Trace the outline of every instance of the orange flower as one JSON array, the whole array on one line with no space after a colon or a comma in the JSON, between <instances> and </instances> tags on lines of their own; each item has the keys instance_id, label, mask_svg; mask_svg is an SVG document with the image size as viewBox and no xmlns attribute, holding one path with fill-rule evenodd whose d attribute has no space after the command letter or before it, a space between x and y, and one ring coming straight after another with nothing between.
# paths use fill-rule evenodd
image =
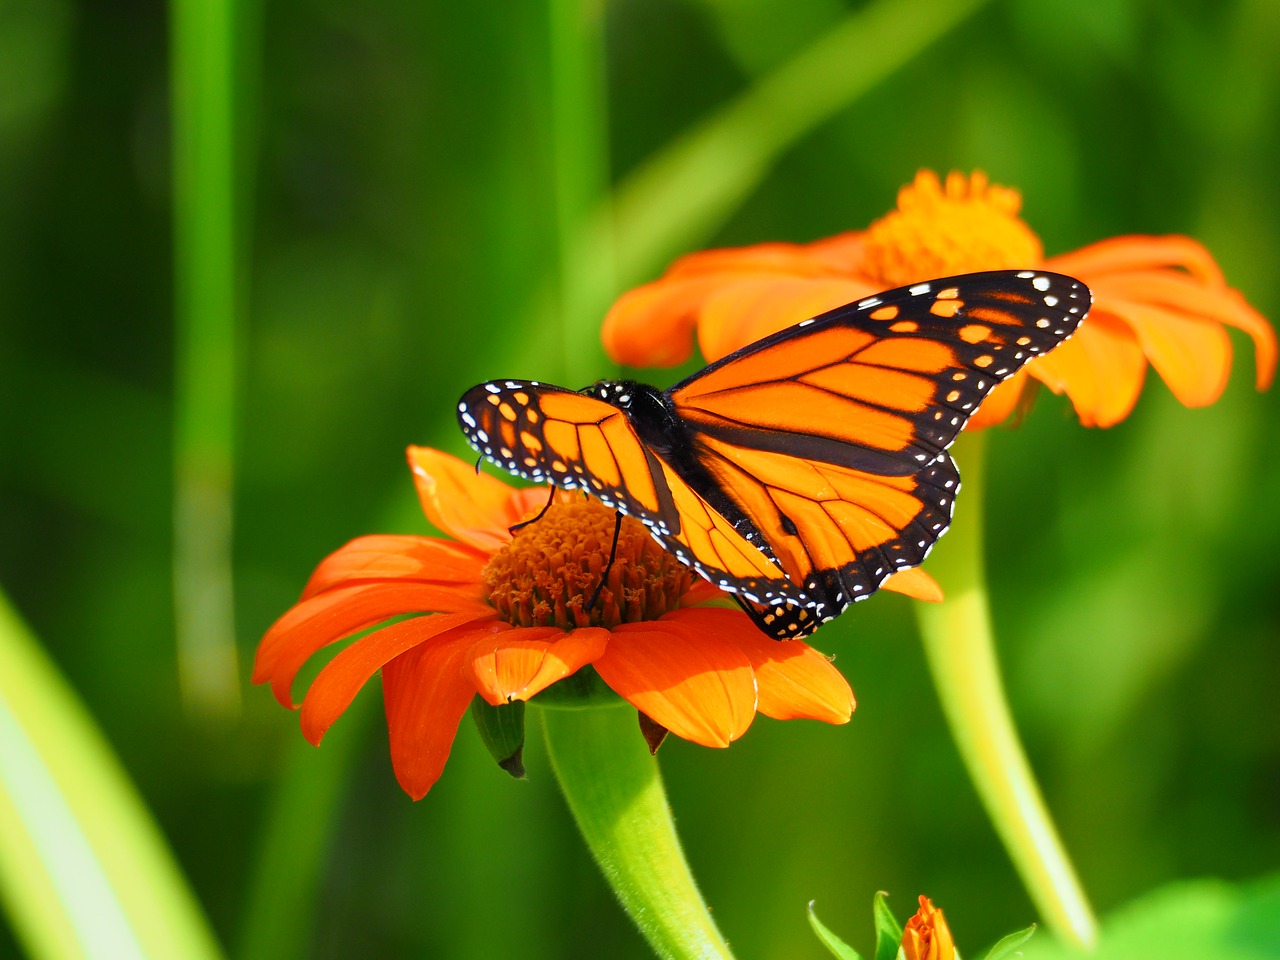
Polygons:
<instances>
[{"instance_id":1,"label":"orange flower","mask_svg":"<svg viewBox=\"0 0 1280 960\"><path fill-rule=\"evenodd\" d=\"M1031 377L1070 397L1082 424L1109 427L1124 419L1137 401L1149 361L1181 402L1191 407L1214 403L1225 387L1232 357L1226 325L1246 331L1255 343L1258 389L1269 386L1277 360L1276 336L1270 324L1227 285L1209 252L1190 238L1129 236L1098 242L1072 253L1044 259L1040 241L1019 217L1020 195L1012 189L988 184L985 174L950 174L944 184L928 170L899 192L898 208L866 229L807 244L773 243L695 253L676 261L662 278L620 297L606 318L602 337L607 351L619 364L664 367L689 358L695 327L701 352L709 362L788 325L888 288L945 275L1002 268L1043 268L1074 276L1093 289L1094 308L1073 338L997 387L970 422L970 429L1004 421L1018 406Z\"/></svg>"},{"instance_id":2,"label":"orange flower","mask_svg":"<svg viewBox=\"0 0 1280 960\"><path fill-rule=\"evenodd\" d=\"M584 610L607 564L615 514L597 502L563 495L537 520L512 535L508 527L535 515L546 504L547 488L513 489L456 458L425 448L409 448L409 459L427 519L456 539L385 535L360 537L328 557L316 569L297 604L272 625L259 646L252 681L269 682L278 701L293 709L292 684L303 663L329 643L355 638L320 670L301 703L301 724L305 737L316 745L372 675L381 669L393 767L401 785L415 800L424 796L442 772L461 718L477 693L493 706L527 699L590 664L607 685L654 722L681 737L709 747L724 747L747 731L757 711L778 719L810 718L832 723L848 722L855 702L848 684L827 658L802 642L768 640L740 610L693 605L722 595L660 548L641 524L625 519L614 563L594 605Z\"/></svg>"},{"instance_id":3,"label":"orange flower","mask_svg":"<svg viewBox=\"0 0 1280 960\"><path fill-rule=\"evenodd\" d=\"M901 949L906 960L954 960L956 953L954 941L941 909L935 908L928 898L922 895L919 898L919 908L916 914L908 920L903 930Z\"/></svg>"}]
</instances>

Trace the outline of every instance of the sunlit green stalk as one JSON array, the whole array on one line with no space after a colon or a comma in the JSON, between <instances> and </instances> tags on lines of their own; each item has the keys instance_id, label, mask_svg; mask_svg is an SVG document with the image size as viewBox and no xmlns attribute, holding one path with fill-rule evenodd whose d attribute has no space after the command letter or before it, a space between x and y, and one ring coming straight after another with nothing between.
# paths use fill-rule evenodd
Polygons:
<instances>
[{"instance_id":1,"label":"sunlit green stalk","mask_svg":"<svg viewBox=\"0 0 1280 960\"><path fill-rule=\"evenodd\" d=\"M763 179L779 156L798 140L925 50L984 4L988 0L874 0L853 13L799 53L757 81L740 96L680 136L627 177L616 190L613 209L601 211L589 235L604 238L613 230L619 282L625 286L646 280L676 253L700 244L722 224Z\"/></svg>"},{"instance_id":2,"label":"sunlit green stalk","mask_svg":"<svg viewBox=\"0 0 1280 960\"><path fill-rule=\"evenodd\" d=\"M548 0L550 39L550 95L555 206L559 268L559 319L563 334L561 346L566 382L584 384L598 374L599 349L597 332L601 316L616 293L610 237L607 229L609 176L607 133L607 104L603 47L604 5L602 0ZM607 224L602 236L588 238L585 229L592 211Z\"/></svg>"},{"instance_id":3,"label":"sunlit green stalk","mask_svg":"<svg viewBox=\"0 0 1280 960\"><path fill-rule=\"evenodd\" d=\"M174 220L175 350L175 429L174 576L177 653L181 691L187 708L200 716L234 716L240 709L240 681L234 634L231 557L235 371L236 286L234 104L235 7L232 0L171 0L171 36Z\"/></svg>"},{"instance_id":4,"label":"sunlit green stalk","mask_svg":"<svg viewBox=\"0 0 1280 960\"><path fill-rule=\"evenodd\" d=\"M326 734L322 751L300 737L292 738L288 759L276 782L262 823L257 827L258 843L246 887L244 917L235 954L238 960L291 960L305 956L312 945L318 890L324 878L326 860L342 801L350 784L349 773L356 751L368 742L374 722L382 716L377 697L357 696L338 724Z\"/></svg>"},{"instance_id":5,"label":"sunlit green stalk","mask_svg":"<svg viewBox=\"0 0 1280 960\"><path fill-rule=\"evenodd\" d=\"M650 756L637 726L635 709L625 705L583 709L541 708L548 749L555 774L585 840L623 906L658 955L664 958L727 958L732 956L695 885L676 835L656 760Z\"/></svg>"},{"instance_id":6,"label":"sunlit green stalk","mask_svg":"<svg viewBox=\"0 0 1280 960\"><path fill-rule=\"evenodd\" d=\"M0 894L14 931L31 957L130 960L136 958L210 960L221 955L214 939L157 826L97 726L0 593Z\"/></svg>"},{"instance_id":7,"label":"sunlit green stalk","mask_svg":"<svg viewBox=\"0 0 1280 960\"><path fill-rule=\"evenodd\" d=\"M982 518L986 432L965 432L953 447L963 475L963 489L952 527L931 553L927 568L946 593L943 604L916 604L929 665L948 723L983 804L1038 910L1049 927L1067 942L1090 948L1096 940L1096 921L1046 807L1013 724L997 661L984 569Z\"/></svg>"},{"instance_id":8,"label":"sunlit green stalk","mask_svg":"<svg viewBox=\"0 0 1280 960\"><path fill-rule=\"evenodd\" d=\"M581 229L564 230L568 208L559 212L562 276L572 278L565 289L585 292L560 294L577 304L566 315L599 320L598 312L608 305L608 296L598 303L599 292L613 293L649 279L675 256L705 242L761 183L777 160L795 143L948 33L989 0L878 0L860 9L642 163L589 211ZM599 375L595 369L575 378L580 361L591 358L578 335L598 343L598 326L571 320L560 324L569 342L546 336L547 321L558 314L544 290L532 300L527 337L512 339L506 350L493 357L494 370L547 369L571 345L566 382L576 385ZM573 175L572 156L594 157L599 164L608 163L603 144L596 148L588 125L571 126L588 116L580 111L587 95L579 91L557 108L557 182ZM549 0L556 10L572 9L577 0ZM592 183L600 166L590 166L586 183ZM439 429L442 433L453 428L452 415ZM568 195L581 200L584 194L573 187ZM594 123L603 131L603 112Z\"/></svg>"}]
</instances>

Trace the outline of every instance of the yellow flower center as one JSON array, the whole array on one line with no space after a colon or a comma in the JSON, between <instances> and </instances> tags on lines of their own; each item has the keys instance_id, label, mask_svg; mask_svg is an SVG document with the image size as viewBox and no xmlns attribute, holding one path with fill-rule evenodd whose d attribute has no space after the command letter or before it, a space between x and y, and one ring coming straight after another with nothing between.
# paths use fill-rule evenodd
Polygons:
<instances>
[{"instance_id":1,"label":"yellow flower center","mask_svg":"<svg viewBox=\"0 0 1280 960\"><path fill-rule=\"evenodd\" d=\"M933 171L920 171L912 184L900 189L897 209L871 225L865 236L865 270L887 287L904 285L924 279L976 271L1038 266L1044 252L1038 238L1018 216L1022 199L1015 189L989 184L984 173L976 172L970 177L953 172L948 175L944 186Z\"/></svg>"},{"instance_id":2,"label":"yellow flower center","mask_svg":"<svg viewBox=\"0 0 1280 960\"><path fill-rule=\"evenodd\" d=\"M554 503L542 517L520 529L511 541L494 554L482 573L489 602L507 622L520 626L556 626L567 629L590 626L614 627L621 623L655 619L679 606L681 596L690 588L694 574L654 541L643 525L629 517L623 519L614 560L604 584L590 609L584 609L606 573L615 525L615 513L594 500Z\"/></svg>"}]
</instances>

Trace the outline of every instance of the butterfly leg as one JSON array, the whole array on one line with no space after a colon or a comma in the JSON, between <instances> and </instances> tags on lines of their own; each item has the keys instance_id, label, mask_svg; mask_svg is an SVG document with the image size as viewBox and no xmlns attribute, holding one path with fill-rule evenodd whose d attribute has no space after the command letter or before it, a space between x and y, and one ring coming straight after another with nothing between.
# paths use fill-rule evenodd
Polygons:
<instances>
[{"instance_id":1,"label":"butterfly leg","mask_svg":"<svg viewBox=\"0 0 1280 960\"><path fill-rule=\"evenodd\" d=\"M537 515L527 520L516 523L508 528L509 532L513 535L525 527L541 519L546 513L554 501L557 488L553 485L549 485L549 496L547 502Z\"/></svg>"},{"instance_id":2,"label":"butterfly leg","mask_svg":"<svg viewBox=\"0 0 1280 960\"><path fill-rule=\"evenodd\" d=\"M604 586L615 559L619 539L623 516L622 512L616 512L615 517L615 525L609 557L598 584L590 599L584 607L584 614L592 609Z\"/></svg>"}]
</instances>

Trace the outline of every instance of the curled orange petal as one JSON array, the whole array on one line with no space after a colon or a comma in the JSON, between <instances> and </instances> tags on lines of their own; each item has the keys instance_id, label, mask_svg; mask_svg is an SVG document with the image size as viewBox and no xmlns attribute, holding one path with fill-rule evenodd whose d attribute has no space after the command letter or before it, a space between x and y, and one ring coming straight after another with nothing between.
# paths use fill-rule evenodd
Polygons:
<instances>
[{"instance_id":1,"label":"curled orange petal","mask_svg":"<svg viewBox=\"0 0 1280 960\"><path fill-rule=\"evenodd\" d=\"M913 567L893 573L883 584L881 588L900 593L918 600L929 602L942 602L944 595L942 589L932 577L920 567Z\"/></svg>"},{"instance_id":2,"label":"curled orange petal","mask_svg":"<svg viewBox=\"0 0 1280 960\"><path fill-rule=\"evenodd\" d=\"M491 704L498 705L516 700L527 700L555 682L573 674L582 667L593 662L604 652L610 632L603 628L589 627L567 631L557 628L521 628L482 639L473 646L466 668L479 693Z\"/></svg>"}]
</instances>

